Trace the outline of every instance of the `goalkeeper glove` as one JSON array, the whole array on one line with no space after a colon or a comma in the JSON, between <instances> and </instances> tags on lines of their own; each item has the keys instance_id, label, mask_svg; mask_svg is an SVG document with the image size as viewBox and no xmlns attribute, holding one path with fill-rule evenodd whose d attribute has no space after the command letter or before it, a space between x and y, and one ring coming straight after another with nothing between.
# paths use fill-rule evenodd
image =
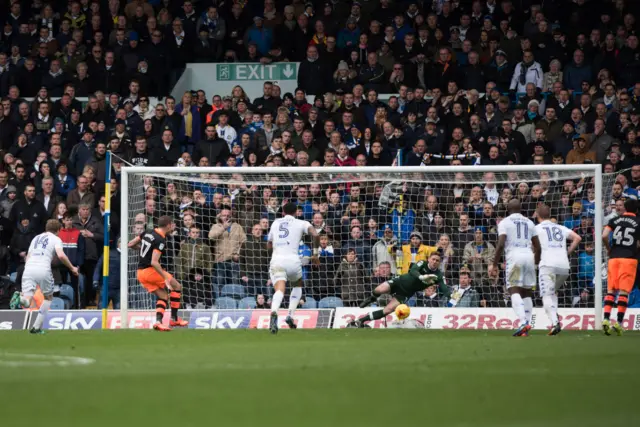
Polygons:
<instances>
[{"instance_id":1,"label":"goalkeeper glove","mask_svg":"<svg viewBox=\"0 0 640 427\"><path fill-rule=\"evenodd\" d=\"M420 275L419 278L424 284L428 285L432 285L436 283L438 279L438 276L434 274L427 274L423 275Z\"/></svg>"}]
</instances>

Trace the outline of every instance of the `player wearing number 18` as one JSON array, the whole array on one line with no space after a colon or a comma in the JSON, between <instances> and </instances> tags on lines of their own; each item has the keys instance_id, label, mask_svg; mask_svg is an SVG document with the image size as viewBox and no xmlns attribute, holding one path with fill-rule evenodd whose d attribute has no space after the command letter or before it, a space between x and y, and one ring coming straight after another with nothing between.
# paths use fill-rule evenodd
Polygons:
<instances>
[{"instance_id":1,"label":"player wearing number 18","mask_svg":"<svg viewBox=\"0 0 640 427\"><path fill-rule=\"evenodd\" d=\"M633 289L638 263L640 236L640 223L636 217L638 205L636 200L628 199L624 203L624 213L616 218L611 219L605 228L602 235L603 243L607 250L610 258L608 264L608 288L604 303L604 314L603 329L606 335L611 335L612 330L621 336L623 331L622 324L628 303L628 297ZM610 317L617 294L617 323L611 323Z\"/></svg>"},{"instance_id":2,"label":"player wearing number 18","mask_svg":"<svg viewBox=\"0 0 640 427\"><path fill-rule=\"evenodd\" d=\"M153 330L164 331L172 330L163 324L163 319L166 308L170 304L171 312L170 327L182 327L187 326L188 322L178 318L178 311L181 301L181 284L169 273L164 270L160 264L160 259L164 252L166 245L165 236L174 230L175 224L170 216L161 216L158 221L158 227L151 231L145 231L129 242L128 247L132 248L140 245L140 259L137 274L138 280L145 289L158 297L156 304L156 322L153 326Z\"/></svg>"}]
</instances>

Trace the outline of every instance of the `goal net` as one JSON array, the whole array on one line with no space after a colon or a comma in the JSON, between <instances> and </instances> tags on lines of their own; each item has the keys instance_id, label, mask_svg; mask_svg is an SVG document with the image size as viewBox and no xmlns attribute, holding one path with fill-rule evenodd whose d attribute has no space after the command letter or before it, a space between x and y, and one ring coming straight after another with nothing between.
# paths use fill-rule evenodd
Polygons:
<instances>
[{"instance_id":1,"label":"goal net","mask_svg":"<svg viewBox=\"0 0 640 427\"><path fill-rule=\"evenodd\" d=\"M603 259L599 237L605 217L611 213L617 175L602 175L596 165L552 166L513 166L499 167L475 166L452 167L352 168L122 168L123 217L121 233L123 245L121 277L123 320L129 309L152 309L156 302L137 282L136 273L139 255L135 249L127 250L126 242L146 229L154 228L160 215L169 215L175 219L176 229L167 239L167 249L161 262L183 285L183 307L189 309L232 308L254 308L257 301L268 301L272 291L268 273L270 257L267 236L272 221L281 215L283 203L293 202L298 205L297 216L310 222L322 236L316 252L320 263L310 262L315 250L310 239L302 240L298 254L303 264L304 308L355 307L377 285L403 272L439 248L443 255L441 267L449 286L457 290L461 273L469 273L473 292L464 292L459 300L447 299L430 289L411 298L408 305L418 307L448 307L493 308L510 306L504 287L504 268L496 275L489 275L488 266L493 257L497 239L497 225L506 215L506 204L512 197L522 200L523 214L535 220L535 210L541 203L550 206L553 220L576 231L584 239L571 258L571 275L559 293L559 307L592 308L598 320L602 297L601 276Z\"/></svg>"}]
</instances>

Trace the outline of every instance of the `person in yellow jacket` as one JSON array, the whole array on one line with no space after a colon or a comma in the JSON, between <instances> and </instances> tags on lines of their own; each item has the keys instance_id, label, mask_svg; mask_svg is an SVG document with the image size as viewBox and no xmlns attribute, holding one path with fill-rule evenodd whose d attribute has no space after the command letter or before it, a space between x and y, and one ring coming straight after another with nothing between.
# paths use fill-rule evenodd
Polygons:
<instances>
[{"instance_id":1,"label":"person in yellow jacket","mask_svg":"<svg viewBox=\"0 0 640 427\"><path fill-rule=\"evenodd\" d=\"M410 243L402 246L402 257L400 265L401 266L398 270L399 275L408 273L412 265L420 261L427 261L430 255L438 251L437 246L429 246L422 244L423 238L421 233L417 231L413 231L410 236Z\"/></svg>"}]
</instances>

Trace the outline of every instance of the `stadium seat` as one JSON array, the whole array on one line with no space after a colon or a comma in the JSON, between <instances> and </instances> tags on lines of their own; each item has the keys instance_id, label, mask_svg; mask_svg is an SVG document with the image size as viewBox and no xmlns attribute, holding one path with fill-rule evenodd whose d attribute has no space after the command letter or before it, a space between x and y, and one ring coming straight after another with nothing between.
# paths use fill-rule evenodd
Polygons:
<instances>
[{"instance_id":1,"label":"stadium seat","mask_svg":"<svg viewBox=\"0 0 640 427\"><path fill-rule=\"evenodd\" d=\"M63 285L60 285L60 298L65 302L65 306L68 310L69 309L73 306L74 302L74 292L73 288L69 285L65 284L61 284Z\"/></svg>"},{"instance_id":2,"label":"stadium seat","mask_svg":"<svg viewBox=\"0 0 640 427\"><path fill-rule=\"evenodd\" d=\"M15 282L17 277L17 272L14 272L10 274L9 277L11 280L11 281Z\"/></svg>"},{"instance_id":3,"label":"stadium seat","mask_svg":"<svg viewBox=\"0 0 640 427\"><path fill-rule=\"evenodd\" d=\"M320 300L318 304L318 308L325 309L343 307L343 303L341 299L338 297L325 297Z\"/></svg>"},{"instance_id":4,"label":"stadium seat","mask_svg":"<svg viewBox=\"0 0 640 427\"><path fill-rule=\"evenodd\" d=\"M239 301L238 306L239 309L255 309L256 305L256 303L255 298L251 297L245 297Z\"/></svg>"},{"instance_id":5,"label":"stadium seat","mask_svg":"<svg viewBox=\"0 0 640 427\"><path fill-rule=\"evenodd\" d=\"M318 308L318 304L316 300L314 298L310 297L305 297L305 302L302 306L303 309L316 309Z\"/></svg>"},{"instance_id":6,"label":"stadium seat","mask_svg":"<svg viewBox=\"0 0 640 427\"><path fill-rule=\"evenodd\" d=\"M65 304L63 300L59 298L55 297L54 297L51 304L50 309L53 310L64 310L65 308Z\"/></svg>"},{"instance_id":7,"label":"stadium seat","mask_svg":"<svg viewBox=\"0 0 640 427\"><path fill-rule=\"evenodd\" d=\"M410 307L415 307L417 302L417 298L414 296L407 301L407 305Z\"/></svg>"},{"instance_id":8,"label":"stadium seat","mask_svg":"<svg viewBox=\"0 0 640 427\"><path fill-rule=\"evenodd\" d=\"M243 286L236 284L228 284L230 285L225 285L221 288L220 295L222 297L230 297L239 300L245 297L245 291Z\"/></svg>"},{"instance_id":9,"label":"stadium seat","mask_svg":"<svg viewBox=\"0 0 640 427\"><path fill-rule=\"evenodd\" d=\"M218 309L237 309L237 302L235 299L227 297L221 297L216 300L215 307Z\"/></svg>"}]
</instances>

